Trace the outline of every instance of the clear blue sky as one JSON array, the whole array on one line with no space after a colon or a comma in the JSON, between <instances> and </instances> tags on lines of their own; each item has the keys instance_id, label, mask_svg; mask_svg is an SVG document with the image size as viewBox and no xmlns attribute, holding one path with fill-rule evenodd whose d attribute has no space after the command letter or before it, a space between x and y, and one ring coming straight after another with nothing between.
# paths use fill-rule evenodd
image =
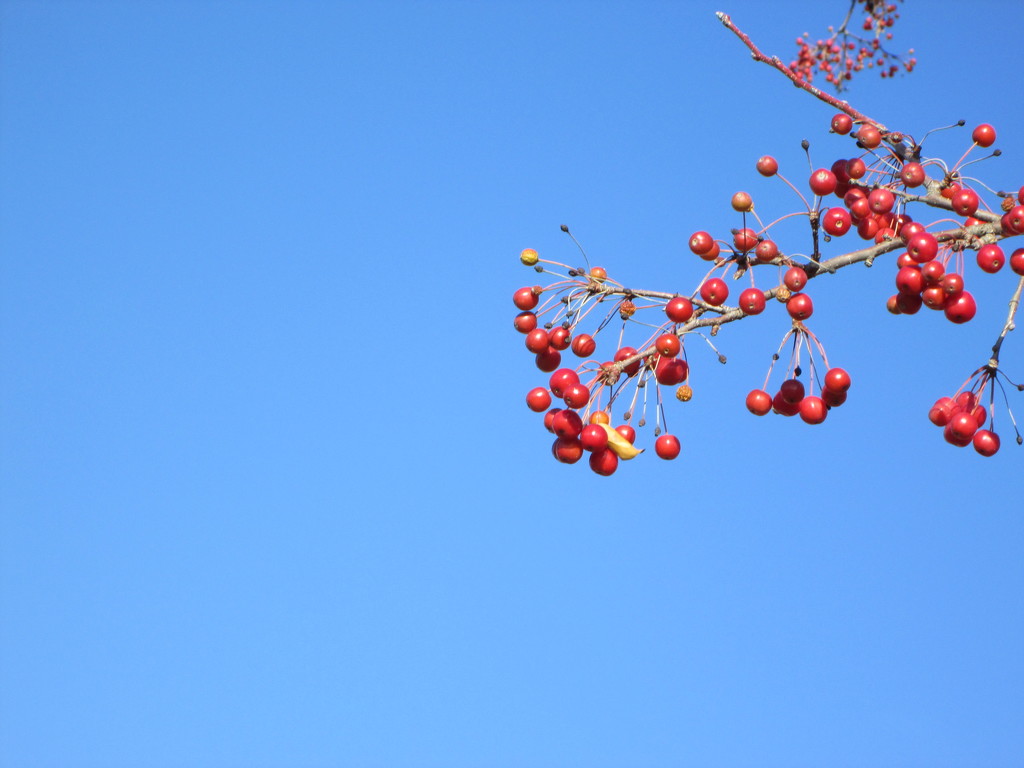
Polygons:
<instances>
[{"instance_id":1,"label":"clear blue sky","mask_svg":"<svg viewBox=\"0 0 1024 768\"><path fill-rule=\"evenodd\" d=\"M1020 481L1024 455L1004 429L1004 450L991 460L947 446L925 413L983 361L1003 319L1012 276L967 275L982 307L973 323L955 327L933 313L894 319L883 308L893 284L891 262L816 281L814 327L854 380L849 402L819 427L749 415L742 407L787 325L779 306L718 336L729 365L693 348L694 401L669 407L684 453L674 464L645 455L608 480L550 459L550 438L522 400L542 380L512 327L511 292L531 279L516 257L528 245L551 257L575 258L564 222L611 273L638 287L690 292L705 268L685 247L691 231L736 227L728 196L747 188L767 214L788 211L793 196L753 170L766 152L805 179L799 139L810 138L817 165L849 153L849 144L825 133L831 113L749 58L712 15L725 9L769 50L791 57L795 35L840 20L846 2L525 3L7 2L0 4L0 764L12 766L570 766L1020 765L1024 751L1024 521ZM916 133L960 119L995 124L1004 158L977 168L992 186L1016 189L1024 180L1024 116L1017 86L1022 18L1006 3L908 2L894 47L916 47L919 70L892 83L861 77L849 98L886 124ZM1024 337L1011 336L1003 350L1008 372L1024 379ZM964 130L935 139L954 159L969 141Z\"/></svg>"}]
</instances>

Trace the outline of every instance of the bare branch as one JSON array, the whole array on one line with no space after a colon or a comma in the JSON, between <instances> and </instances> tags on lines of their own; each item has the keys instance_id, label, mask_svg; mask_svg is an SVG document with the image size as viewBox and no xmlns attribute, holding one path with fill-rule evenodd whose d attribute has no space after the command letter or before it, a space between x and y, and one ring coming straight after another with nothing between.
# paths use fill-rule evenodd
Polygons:
<instances>
[{"instance_id":1,"label":"bare branch","mask_svg":"<svg viewBox=\"0 0 1024 768\"><path fill-rule=\"evenodd\" d=\"M1019 280L1014 293L1009 302L1009 312L1003 328L997 340L992 349L992 356L988 363L989 367L994 368L998 367L1000 349L1004 340L1009 332L1015 329L1015 316L1020 304L1021 296L1024 289L1024 275Z\"/></svg>"}]
</instances>

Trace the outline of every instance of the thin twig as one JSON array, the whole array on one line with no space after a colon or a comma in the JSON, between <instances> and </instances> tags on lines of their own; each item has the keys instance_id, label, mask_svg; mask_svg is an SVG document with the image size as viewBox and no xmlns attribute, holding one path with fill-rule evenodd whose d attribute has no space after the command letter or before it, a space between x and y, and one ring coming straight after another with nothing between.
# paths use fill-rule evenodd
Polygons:
<instances>
[{"instance_id":1,"label":"thin twig","mask_svg":"<svg viewBox=\"0 0 1024 768\"><path fill-rule=\"evenodd\" d=\"M718 11L715 15L723 25L737 36L751 52L753 58L778 70L797 86L820 100L845 113L857 121L875 126L881 133L886 134L887 130L884 125L853 108L846 102L838 99L822 91L800 77L777 57L769 57L762 52L744 32L734 25L729 15Z\"/></svg>"},{"instance_id":2,"label":"thin twig","mask_svg":"<svg viewBox=\"0 0 1024 768\"><path fill-rule=\"evenodd\" d=\"M1007 318L1003 328L997 340L992 349L992 356L988 364L990 368L994 369L998 367L1000 349L1004 340L1009 332L1015 329L1015 315L1019 307L1022 293L1024 290L1024 275L1019 280L1015 291L1009 302L1009 310Z\"/></svg>"}]
</instances>

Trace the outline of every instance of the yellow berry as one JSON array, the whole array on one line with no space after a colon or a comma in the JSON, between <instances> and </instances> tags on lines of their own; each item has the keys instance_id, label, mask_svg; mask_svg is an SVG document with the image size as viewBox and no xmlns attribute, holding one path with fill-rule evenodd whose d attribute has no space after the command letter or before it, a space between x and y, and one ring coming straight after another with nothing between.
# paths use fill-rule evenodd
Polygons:
<instances>
[{"instance_id":1,"label":"yellow berry","mask_svg":"<svg viewBox=\"0 0 1024 768\"><path fill-rule=\"evenodd\" d=\"M520 259L523 264L527 266L533 266L538 263L539 257L537 251L531 248L525 248L520 255Z\"/></svg>"}]
</instances>

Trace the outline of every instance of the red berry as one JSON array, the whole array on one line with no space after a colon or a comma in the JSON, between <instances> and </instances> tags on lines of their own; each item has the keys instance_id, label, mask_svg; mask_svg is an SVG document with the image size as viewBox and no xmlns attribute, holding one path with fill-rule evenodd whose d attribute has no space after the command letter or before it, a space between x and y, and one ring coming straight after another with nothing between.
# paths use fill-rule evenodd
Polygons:
<instances>
[{"instance_id":1,"label":"red berry","mask_svg":"<svg viewBox=\"0 0 1024 768\"><path fill-rule=\"evenodd\" d=\"M919 186L925 182L926 175L922 165L920 163L912 161L904 164L900 176L901 180L906 186L911 188Z\"/></svg>"},{"instance_id":2,"label":"red berry","mask_svg":"<svg viewBox=\"0 0 1024 768\"><path fill-rule=\"evenodd\" d=\"M524 334L528 334L537 327L537 317L532 311L523 311L514 318L514 326L517 331Z\"/></svg>"},{"instance_id":3,"label":"red berry","mask_svg":"<svg viewBox=\"0 0 1024 768\"><path fill-rule=\"evenodd\" d=\"M989 147L995 142L996 136L995 129L989 124L982 124L977 126L972 133L972 140L981 147L985 148Z\"/></svg>"},{"instance_id":4,"label":"red berry","mask_svg":"<svg viewBox=\"0 0 1024 768\"><path fill-rule=\"evenodd\" d=\"M947 298L953 298L960 295L964 288L964 282L962 276L957 273L949 273L944 275L940 281L940 284Z\"/></svg>"},{"instance_id":5,"label":"red berry","mask_svg":"<svg viewBox=\"0 0 1024 768\"><path fill-rule=\"evenodd\" d=\"M803 289L807 282L807 275L803 268L797 266L793 266L788 269L784 275L783 280L784 284L790 291L797 292Z\"/></svg>"},{"instance_id":6,"label":"red berry","mask_svg":"<svg viewBox=\"0 0 1024 768\"><path fill-rule=\"evenodd\" d=\"M977 404L977 397L972 391L965 391L957 395L954 399L955 410L973 411Z\"/></svg>"},{"instance_id":7,"label":"red berry","mask_svg":"<svg viewBox=\"0 0 1024 768\"><path fill-rule=\"evenodd\" d=\"M975 449L981 456L990 457L998 451L1000 446L1000 440L998 435L988 430L980 430L974 434L972 441Z\"/></svg>"},{"instance_id":8,"label":"red berry","mask_svg":"<svg viewBox=\"0 0 1024 768\"><path fill-rule=\"evenodd\" d=\"M951 436L959 440L967 440L973 437L978 428L977 422L973 415L963 411L954 414L946 426L950 430Z\"/></svg>"},{"instance_id":9,"label":"red berry","mask_svg":"<svg viewBox=\"0 0 1024 768\"><path fill-rule=\"evenodd\" d=\"M926 232L919 232L910 238L907 243L907 251L916 262L921 263L933 260L938 252L938 242L933 234Z\"/></svg>"},{"instance_id":10,"label":"red berry","mask_svg":"<svg viewBox=\"0 0 1024 768\"><path fill-rule=\"evenodd\" d=\"M686 379L688 374L688 365L684 360L677 358L659 357L655 370L655 377L659 384L668 386L672 386L680 383Z\"/></svg>"},{"instance_id":11,"label":"red berry","mask_svg":"<svg viewBox=\"0 0 1024 768\"><path fill-rule=\"evenodd\" d=\"M1024 234L1024 205L1017 205L1004 215L1003 220L1004 228L1008 229L1008 234Z\"/></svg>"},{"instance_id":12,"label":"red berry","mask_svg":"<svg viewBox=\"0 0 1024 768\"><path fill-rule=\"evenodd\" d=\"M900 238L904 243L908 243L911 238L918 233L926 231L924 225L919 222L910 221L905 223L900 229Z\"/></svg>"},{"instance_id":13,"label":"red berry","mask_svg":"<svg viewBox=\"0 0 1024 768\"><path fill-rule=\"evenodd\" d=\"M822 197L831 194L835 191L837 180L836 176L832 171L822 168L814 171L811 175L809 181L810 188L814 194Z\"/></svg>"},{"instance_id":14,"label":"red berry","mask_svg":"<svg viewBox=\"0 0 1024 768\"><path fill-rule=\"evenodd\" d=\"M970 436L963 438L954 434L952 430L952 422L946 424L943 430L943 436L947 443L960 447L964 447L972 442L972 437Z\"/></svg>"},{"instance_id":15,"label":"red berry","mask_svg":"<svg viewBox=\"0 0 1024 768\"><path fill-rule=\"evenodd\" d=\"M741 310L747 315L755 315L759 314L765 309L766 303L763 292L755 288L748 288L741 292L739 299L739 305Z\"/></svg>"},{"instance_id":16,"label":"red berry","mask_svg":"<svg viewBox=\"0 0 1024 768\"><path fill-rule=\"evenodd\" d=\"M915 266L905 266L900 269L897 274L895 280L895 284L899 293L912 295L921 293L924 287L924 281L921 270Z\"/></svg>"},{"instance_id":17,"label":"red berry","mask_svg":"<svg viewBox=\"0 0 1024 768\"><path fill-rule=\"evenodd\" d=\"M809 396L802 399L799 406L799 414L802 420L806 423L814 425L822 423L825 419L827 415L827 410L822 399L816 396Z\"/></svg>"},{"instance_id":18,"label":"red berry","mask_svg":"<svg viewBox=\"0 0 1024 768\"><path fill-rule=\"evenodd\" d=\"M554 349L561 351L566 349L570 346L571 338L570 331L561 325L550 330L549 335L549 345Z\"/></svg>"},{"instance_id":19,"label":"red berry","mask_svg":"<svg viewBox=\"0 0 1024 768\"><path fill-rule=\"evenodd\" d=\"M757 162L756 166L759 173L766 177L770 177L776 174L778 170L778 164L774 157L768 156L762 156Z\"/></svg>"},{"instance_id":20,"label":"red berry","mask_svg":"<svg viewBox=\"0 0 1024 768\"><path fill-rule=\"evenodd\" d=\"M589 462L590 468L597 474L604 476L610 476L616 471L619 461L618 456L610 449L606 448L602 450L593 452L590 457Z\"/></svg>"},{"instance_id":21,"label":"red berry","mask_svg":"<svg viewBox=\"0 0 1024 768\"><path fill-rule=\"evenodd\" d=\"M535 353L540 353L549 349L549 336L547 331L542 328L535 328L526 335L525 344L528 350Z\"/></svg>"},{"instance_id":22,"label":"red berry","mask_svg":"<svg viewBox=\"0 0 1024 768\"><path fill-rule=\"evenodd\" d=\"M554 396L559 398L563 397L566 389L573 384L578 384L580 380L578 374L573 369L565 368L560 368L553 373L549 379L549 387Z\"/></svg>"},{"instance_id":23,"label":"red berry","mask_svg":"<svg viewBox=\"0 0 1024 768\"><path fill-rule=\"evenodd\" d=\"M583 449L579 440L574 437L560 437L552 444L552 454L559 462L570 464L576 463L583 456Z\"/></svg>"},{"instance_id":24,"label":"red berry","mask_svg":"<svg viewBox=\"0 0 1024 768\"><path fill-rule=\"evenodd\" d=\"M899 293L895 299L900 314L912 315L917 313L923 304L921 295L917 294L909 294Z\"/></svg>"},{"instance_id":25,"label":"red berry","mask_svg":"<svg viewBox=\"0 0 1024 768\"><path fill-rule=\"evenodd\" d=\"M702 285L700 290L700 294L704 301L714 306L718 306L724 303L728 297L729 293L727 284L721 278L711 278Z\"/></svg>"},{"instance_id":26,"label":"red berry","mask_svg":"<svg viewBox=\"0 0 1024 768\"><path fill-rule=\"evenodd\" d=\"M628 442L633 443L635 440L636 434L634 429L628 425L624 424L615 427L616 431L625 438Z\"/></svg>"},{"instance_id":27,"label":"red berry","mask_svg":"<svg viewBox=\"0 0 1024 768\"><path fill-rule=\"evenodd\" d=\"M944 310L947 319L955 323L960 324L968 322L975 316L977 308L976 303L971 294L966 291L962 291L958 296L947 301Z\"/></svg>"},{"instance_id":28,"label":"red berry","mask_svg":"<svg viewBox=\"0 0 1024 768\"><path fill-rule=\"evenodd\" d=\"M948 397L941 397L935 403L930 410L928 416L929 420L936 426L943 427L948 423L953 414L955 406L953 399Z\"/></svg>"},{"instance_id":29,"label":"red berry","mask_svg":"<svg viewBox=\"0 0 1024 768\"><path fill-rule=\"evenodd\" d=\"M944 266L940 261L933 260L923 264L920 269L925 285L939 285L944 274Z\"/></svg>"},{"instance_id":30,"label":"red berry","mask_svg":"<svg viewBox=\"0 0 1024 768\"><path fill-rule=\"evenodd\" d=\"M773 240L766 239L759 242L755 247L755 255L759 261L766 262L770 262L778 256L779 252L777 244Z\"/></svg>"},{"instance_id":31,"label":"red berry","mask_svg":"<svg viewBox=\"0 0 1024 768\"><path fill-rule=\"evenodd\" d=\"M978 250L977 257L978 266L985 272L992 274L997 273L1002 267L1005 262L1005 256L1003 251L997 244L991 243L983 246Z\"/></svg>"},{"instance_id":32,"label":"red berry","mask_svg":"<svg viewBox=\"0 0 1024 768\"><path fill-rule=\"evenodd\" d=\"M971 412L979 428L981 428L985 423L987 415L985 407L979 403Z\"/></svg>"},{"instance_id":33,"label":"red berry","mask_svg":"<svg viewBox=\"0 0 1024 768\"><path fill-rule=\"evenodd\" d=\"M584 384L576 383L568 386L565 390L563 397L564 402L571 408L583 408L589 402L590 396L590 391Z\"/></svg>"},{"instance_id":34,"label":"red berry","mask_svg":"<svg viewBox=\"0 0 1024 768\"><path fill-rule=\"evenodd\" d=\"M946 303L949 299L940 285L931 285L923 289L921 296L924 305L933 310L937 310L944 309Z\"/></svg>"},{"instance_id":35,"label":"red berry","mask_svg":"<svg viewBox=\"0 0 1024 768\"><path fill-rule=\"evenodd\" d=\"M822 227L829 235L836 236L841 236L847 233L852 227L852 218L850 214L846 209L839 207L832 207L822 217Z\"/></svg>"},{"instance_id":36,"label":"red berry","mask_svg":"<svg viewBox=\"0 0 1024 768\"><path fill-rule=\"evenodd\" d=\"M867 192L861 187L855 186L850 188L844 193L843 202L848 208L852 207L855 202L867 199ZM863 218L862 214L853 213L859 218Z\"/></svg>"},{"instance_id":37,"label":"red berry","mask_svg":"<svg viewBox=\"0 0 1024 768\"><path fill-rule=\"evenodd\" d=\"M713 262L720 256L721 250L720 245L716 242L712 244L711 249L699 256L702 260Z\"/></svg>"},{"instance_id":38,"label":"red berry","mask_svg":"<svg viewBox=\"0 0 1024 768\"><path fill-rule=\"evenodd\" d=\"M571 347L573 353L577 356L583 358L589 357L596 351L596 342L593 337L587 334L581 334L573 339Z\"/></svg>"},{"instance_id":39,"label":"red berry","mask_svg":"<svg viewBox=\"0 0 1024 768\"><path fill-rule=\"evenodd\" d=\"M910 254L906 252L897 257L896 264L897 268L901 269L908 266L912 267L917 266L917 263Z\"/></svg>"},{"instance_id":40,"label":"red berry","mask_svg":"<svg viewBox=\"0 0 1024 768\"><path fill-rule=\"evenodd\" d=\"M591 452L603 450L608 446L608 435L604 427L598 424L589 424L582 429L579 439L584 449Z\"/></svg>"},{"instance_id":41,"label":"red berry","mask_svg":"<svg viewBox=\"0 0 1024 768\"><path fill-rule=\"evenodd\" d=\"M557 411L552 418L552 430L558 437L564 437L577 438L581 433L583 426L581 418L577 412L567 409L562 409Z\"/></svg>"},{"instance_id":42,"label":"red berry","mask_svg":"<svg viewBox=\"0 0 1024 768\"><path fill-rule=\"evenodd\" d=\"M880 228L878 221L872 217L868 216L861 216L861 221L858 223L857 230L862 239L869 240L873 240L877 234ZM857 215L856 211L852 212Z\"/></svg>"},{"instance_id":43,"label":"red berry","mask_svg":"<svg viewBox=\"0 0 1024 768\"><path fill-rule=\"evenodd\" d=\"M864 176L867 171L867 167L863 160L859 158L854 158L847 161L845 165L845 171L848 178L854 180L858 180Z\"/></svg>"},{"instance_id":44,"label":"red berry","mask_svg":"<svg viewBox=\"0 0 1024 768\"><path fill-rule=\"evenodd\" d=\"M675 323L685 323L692 317L694 309L692 303L688 298L679 296L670 299L666 305L665 310L666 314L671 321Z\"/></svg>"},{"instance_id":45,"label":"red berry","mask_svg":"<svg viewBox=\"0 0 1024 768\"><path fill-rule=\"evenodd\" d=\"M845 188L836 193L841 197L848 191L850 180L847 170L847 166L848 160L841 158L835 160L831 165L830 170L835 176L837 180L837 187L841 186Z\"/></svg>"},{"instance_id":46,"label":"red berry","mask_svg":"<svg viewBox=\"0 0 1024 768\"><path fill-rule=\"evenodd\" d=\"M978 195L972 190L962 188L953 195L950 201L954 211L963 216L972 216L978 209L980 202Z\"/></svg>"},{"instance_id":47,"label":"red berry","mask_svg":"<svg viewBox=\"0 0 1024 768\"><path fill-rule=\"evenodd\" d=\"M798 404L803 399L805 392L804 385L797 379L788 379L784 381L780 387L779 393L784 401L790 404Z\"/></svg>"},{"instance_id":48,"label":"red berry","mask_svg":"<svg viewBox=\"0 0 1024 768\"><path fill-rule=\"evenodd\" d=\"M748 410L755 415L761 416L765 415L771 410L772 404L772 398L765 390L755 389L747 395L745 403Z\"/></svg>"},{"instance_id":49,"label":"red berry","mask_svg":"<svg viewBox=\"0 0 1024 768\"><path fill-rule=\"evenodd\" d=\"M1024 275L1024 248L1019 248L1012 252L1009 262L1011 269L1015 274Z\"/></svg>"},{"instance_id":50,"label":"red berry","mask_svg":"<svg viewBox=\"0 0 1024 768\"><path fill-rule=\"evenodd\" d=\"M758 242L756 233L751 228L744 228L736 231L733 237L733 242L737 251L741 253L746 253L754 249Z\"/></svg>"},{"instance_id":51,"label":"red berry","mask_svg":"<svg viewBox=\"0 0 1024 768\"><path fill-rule=\"evenodd\" d=\"M712 236L708 233L704 231L698 231L693 234L689 241L689 246L692 252L698 256L702 256L710 252L716 244Z\"/></svg>"},{"instance_id":52,"label":"red berry","mask_svg":"<svg viewBox=\"0 0 1024 768\"><path fill-rule=\"evenodd\" d=\"M555 350L549 348L544 351L537 354L535 359L537 368L543 372L551 372L558 368L561 362L561 353Z\"/></svg>"},{"instance_id":53,"label":"red berry","mask_svg":"<svg viewBox=\"0 0 1024 768\"><path fill-rule=\"evenodd\" d=\"M637 354L638 351L634 348L626 346L619 349L613 357L613 362L620 362ZM623 369L627 376L634 376L639 371L641 363L639 358L628 365Z\"/></svg>"},{"instance_id":54,"label":"red berry","mask_svg":"<svg viewBox=\"0 0 1024 768\"><path fill-rule=\"evenodd\" d=\"M793 403L788 402L783 398L781 390L775 396L772 401L772 407L775 412L781 415L789 417L796 415L799 411L799 402Z\"/></svg>"},{"instance_id":55,"label":"red berry","mask_svg":"<svg viewBox=\"0 0 1024 768\"><path fill-rule=\"evenodd\" d=\"M796 320L801 321L808 319L813 313L813 304L811 299L806 293L795 293L787 300L786 305L787 310L791 317Z\"/></svg>"},{"instance_id":56,"label":"red berry","mask_svg":"<svg viewBox=\"0 0 1024 768\"><path fill-rule=\"evenodd\" d=\"M841 368L832 368L827 371L824 377L823 386L827 389L834 392L846 392L850 387L852 382L850 376L847 371Z\"/></svg>"},{"instance_id":57,"label":"red berry","mask_svg":"<svg viewBox=\"0 0 1024 768\"><path fill-rule=\"evenodd\" d=\"M660 336L655 342L655 348L660 355L665 358L672 358L679 354L681 347L679 337L675 334L667 333Z\"/></svg>"},{"instance_id":58,"label":"red berry","mask_svg":"<svg viewBox=\"0 0 1024 768\"><path fill-rule=\"evenodd\" d=\"M514 293L513 300L515 306L521 310L531 310L538 305L538 297L541 290L539 287L522 287Z\"/></svg>"},{"instance_id":59,"label":"red berry","mask_svg":"<svg viewBox=\"0 0 1024 768\"><path fill-rule=\"evenodd\" d=\"M667 434L663 434L655 441L655 452L661 458L667 460L675 459L679 454L681 450L680 440L673 435Z\"/></svg>"},{"instance_id":60,"label":"red berry","mask_svg":"<svg viewBox=\"0 0 1024 768\"><path fill-rule=\"evenodd\" d=\"M527 394L526 401L528 407L535 412L541 412L545 411L550 407L552 400L549 391L543 387L536 387Z\"/></svg>"},{"instance_id":61,"label":"red berry","mask_svg":"<svg viewBox=\"0 0 1024 768\"><path fill-rule=\"evenodd\" d=\"M874 126L869 124L862 124L855 135L861 145L867 149L872 149L876 148L881 144L882 138L880 131Z\"/></svg>"},{"instance_id":62,"label":"red berry","mask_svg":"<svg viewBox=\"0 0 1024 768\"><path fill-rule=\"evenodd\" d=\"M835 133L842 135L848 134L852 128L853 122L852 118L848 114L840 113L834 116L831 121L831 130Z\"/></svg>"},{"instance_id":63,"label":"red berry","mask_svg":"<svg viewBox=\"0 0 1024 768\"><path fill-rule=\"evenodd\" d=\"M884 188L881 188L870 191L868 198L869 208L875 213L885 213L891 211L895 203L895 198L891 191Z\"/></svg>"},{"instance_id":64,"label":"red berry","mask_svg":"<svg viewBox=\"0 0 1024 768\"><path fill-rule=\"evenodd\" d=\"M833 407L838 407L845 403L848 396L847 392L838 392L828 389L823 389L821 393L821 397L826 406Z\"/></svg>"},{"instance_id":65,"label":"red berry","mask_svg":"<svg viewBox=\"0 0 1024 768\"><path fill-rule=\"evenodd\" d=\"M561 412L562 409L557 408L553 408L546 413L544 417L544 425L546 429L550 432L554 433L553 422L554 416Z\"/></svg>"}]
</instances>

